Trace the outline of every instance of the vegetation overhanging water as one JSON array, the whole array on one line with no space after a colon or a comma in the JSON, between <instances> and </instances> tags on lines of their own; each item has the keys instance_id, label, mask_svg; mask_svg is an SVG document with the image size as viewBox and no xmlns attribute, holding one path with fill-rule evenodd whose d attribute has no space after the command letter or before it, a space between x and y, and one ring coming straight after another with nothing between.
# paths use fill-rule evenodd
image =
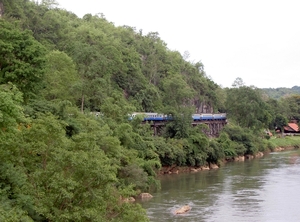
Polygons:
<instances>
[{"instance_id":1,"label":"vegetation overhanging water","mask_svg":"<svg viewBox=\"0 0 300 222\"><path fill-rule=\"evenodd\" d=\"M270 150L282 145L276 141L292 141L294 146L299 144L296 137L272 139L270 135L279 136L285 133L295 134L299 133L297 122L300 118L300 95L286 95L275 100L269 91L246 85L240 77L235 80L231 88L224 88L218 85L206 74L203 63L189 61L177 51L170 50L157 32L144 33L127 26L117 27L102 15L87 14L80 19L73 13L56 7L54 0L35 1L27 0L0 0L0 205L0 221L147 221L148 217L142 207L138 204L127 203L125 199L161 186L156 173L163 166L182 166L195 167L204 166L211 163L218 164L224 159L231 159L238 156L251 155ZM191 115L201 113L227 113L228 124L219 132L217 137L212 138L209 127L204 123L192 128ZM173 120L163 124L155 137L150 123L141 124L142 118L136 118L129 122L127 116L135 112L153 112L171 115ZM293 87L293 92L297 93L297 87ZM288 122L292 122L293 127L289 127Z\"/></svg>"}]
</instances>

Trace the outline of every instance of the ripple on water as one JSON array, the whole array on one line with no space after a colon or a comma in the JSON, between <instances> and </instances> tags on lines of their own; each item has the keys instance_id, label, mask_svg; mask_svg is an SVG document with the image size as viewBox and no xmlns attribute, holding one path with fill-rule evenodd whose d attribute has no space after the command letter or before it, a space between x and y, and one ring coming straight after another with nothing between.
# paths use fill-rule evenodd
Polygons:
<instances>
[{"instance_id":1,"label":"ripple on water","mask_svg":"<svg viewBox=\"0 0 300 222\"><path fill-rule=\"evenodd\" d=\"M162 182L162 190L154 194L154 198L143 204L152 222L181 222L185 221L189 222L197 221L201 222L244 221L286 221L293 222L299 221L298 199L300 195L300 159L298 155L298 153L293 152L272 154L259 160L245 163L230 164L216 171L196 174L179 175L178 177L172 177L170 181L166 180ZM174 215L174 211L185 204L189 204L192 208L187 214L179 215Z\"/></svg>"}]
</instances>

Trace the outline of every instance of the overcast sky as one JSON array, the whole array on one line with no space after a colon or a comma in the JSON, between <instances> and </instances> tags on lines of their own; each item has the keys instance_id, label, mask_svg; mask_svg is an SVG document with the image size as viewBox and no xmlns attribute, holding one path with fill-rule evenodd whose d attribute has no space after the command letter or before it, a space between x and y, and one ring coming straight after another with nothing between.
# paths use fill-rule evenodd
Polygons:
<instances>
[{"instance_id":1,"label":"overcast sky","mask_svg":"<svg viewBox=\"0 0 300 222\"><path fill-rule=\"evenodd\" d=\"M253 85L260 88L292 87L300 84L300 0L294 0L174 0L86 0L82 1L68 0L56 0L62 8L75 13L80 17L88 13L94 14L103 13L108 21L112 22L117 26L125 25L135 27L137 31L142 29L144 34L151 32L158 32L160 37L171 50L177 50L182 54L187 50L190 54L189 60L193 62L202 61L206 74L215 82L224 87L230 87L237 77L241 77L247 86Z\"/></svg>"}]
</instances>

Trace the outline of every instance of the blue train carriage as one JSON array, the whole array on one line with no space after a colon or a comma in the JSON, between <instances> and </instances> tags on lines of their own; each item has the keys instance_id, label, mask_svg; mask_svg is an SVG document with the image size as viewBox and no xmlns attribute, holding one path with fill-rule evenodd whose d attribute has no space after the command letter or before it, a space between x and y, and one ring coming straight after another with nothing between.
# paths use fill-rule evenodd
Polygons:
<instances>
[{"instance_id":1,"label":"blue train carriage","mask_svg":"<svg viewBox=\"0 0 300 222\"><path fill-rule=\"evenodd\" d=\"M153 113L139 112L135 112L130 115L129 116L129 120L131 120L137 116L138 115L142 116L143 117L143 121L161 121L165 120L165 116L167 115L157 113Z\"/></svg>"},{"instance_id":2,"label":"blue train carriage","mask_svg":"<svg viewBox=\"0 0 300 222\"><path fill-rule=\"evenodd\" d=\"M220 113L216 114L210 113L204 113L200 114L192 114L193 121L204 121L221 120L226 120L226 113Z\"/></svg>"},{"instance_id":3,"label":"blue train carriage","mask_svg":"<svg viewBox=\"0 0 300 222\"><path fill-rule=\"evenodd\" d=\"M207 121L214 120L214 115L210 113L203 113L199 114L192 114L192 117L193 121Z\"/></svg>"},{"instance_id":4,"label":"blue train carriage","mask_svg":"<svg viewBox=\"0 0 300 222\"><path fill-rule=\"evenodd\" d=\"M201 114L202 116L202 120L205 120L209 121L214 120L214 114L210 113L205 113Z\"/></svg>"},{"instance_id":5,"label":"blue train carriage","mask_svg":"<svg viewBox=\"0 0 300 222\"><path fill-rule=\"evenodd\" d=\"M154 113L145 113L144 121L161 121L165 120L165 116L164 114Z\"/></svg>"},{"instance_id":6,"label":"blue train carriage","mask_svg":"<svg viewBox=\"0 0 300 222\"><path fill-rule=\"evenodd\" d=\"M128 119L131 120L136 116L138 115L142 116L144 122L145 121L169 121L173 120L173 116L164 114L156 113L137 112L135 112L131 114ZM192 117L193 121L203 121L222 120L226 120L226 113L220 113L216 114L210 113L203 113L201 114L192 114Z\"/></svg>"},{"instance_id":7,"label":"blue train carriage","mask_svg":"<svg viewBox=\"0 0 300 222\"><path fill-rule=\"evenodd\" d=\"M214 114L214 120L226 120L226 113L217 113L219 114Z\"/></svg>"},{"instance_id":8,"label":"blue train carriage","mask_svg":"<svg viewBox=\"0 0 300 222\"><path fill-rule=\"evenodd\" d=\"M193 121L201 121L202 119L202 114L192 114L192 117Z\"/></svg>"}]
</instances>

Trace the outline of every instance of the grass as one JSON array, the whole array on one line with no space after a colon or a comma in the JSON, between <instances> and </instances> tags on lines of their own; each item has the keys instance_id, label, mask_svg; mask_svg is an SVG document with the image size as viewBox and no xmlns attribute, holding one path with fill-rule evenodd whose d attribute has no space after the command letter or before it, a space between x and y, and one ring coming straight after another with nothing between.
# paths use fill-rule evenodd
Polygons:
<instances>
[{"instance_id":1,"label":"grass","mask_svg":"<svg viewBox=\"0 0 300 222\"><path fill-rule=\"evenodd\" d=\"M268 140L274 147L285 147L294 146L296 148L300 147L300 136L287 136L280 138L276 138L274 137Z\"/></svg>"}]
</instances>

